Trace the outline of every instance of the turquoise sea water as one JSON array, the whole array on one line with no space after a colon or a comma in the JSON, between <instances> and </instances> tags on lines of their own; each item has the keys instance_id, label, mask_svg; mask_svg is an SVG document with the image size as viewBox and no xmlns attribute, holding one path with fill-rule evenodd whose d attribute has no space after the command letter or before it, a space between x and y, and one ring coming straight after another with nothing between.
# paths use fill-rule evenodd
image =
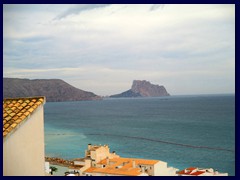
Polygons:
<instances>
[{"instance_id":1,"label":"turquoise sea water","mask_svg":"<svg viewBox=\"0 0 240 180\"><path fill-rule=\"evenodd\" d=\"M83 157L88 144L108 144L111 150L123 157L130 157L162 160L167 162L169 166L171 166L181 169L192 166L217 169L221 172L227 172L231 175L235 175L235 95L197 95L195 96L176 96L156 98L108 99L100 101L57 102L47 102L44 107L45 115L45 152L47 156L58 157L69 159Z\"/></svg>"}]
</instances>

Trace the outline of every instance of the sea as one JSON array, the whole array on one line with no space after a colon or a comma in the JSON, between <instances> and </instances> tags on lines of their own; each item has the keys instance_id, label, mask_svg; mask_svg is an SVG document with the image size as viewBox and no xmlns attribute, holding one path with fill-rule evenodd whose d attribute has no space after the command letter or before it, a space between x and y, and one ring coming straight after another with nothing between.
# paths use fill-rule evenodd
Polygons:
<instances>
[{"instance_id":1,"label":"sea","mask_svg":"<svg viewBox=\"0 0 240 180\"><path fill-rule=\"evenodd\" d=\"M231 176L235 175L235 94L226 94L224 95L201 95L175 96L151 98L108 98L96 101L49 102L44 105L44 111L45 151L46 156L68 159L80 158L84 156L88 144L105 145L109 145L110 151L114 151L122 157L150 159L160 160L167 162L169 166L177 168L180 170L189 167L212 168L221 172L227 172Z\"/></svg>"}]
</instances>

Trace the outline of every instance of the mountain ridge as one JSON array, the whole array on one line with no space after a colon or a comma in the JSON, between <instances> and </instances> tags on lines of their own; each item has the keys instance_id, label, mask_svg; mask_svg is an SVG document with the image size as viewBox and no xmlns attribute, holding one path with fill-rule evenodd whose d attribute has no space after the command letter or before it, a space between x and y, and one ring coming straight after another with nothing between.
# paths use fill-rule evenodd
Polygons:
<instances>
[{"instance_id":1,"label":"mountain ridge","mask_svg":"<svg viewBox=\"0 0 240 180\"><path fill-rule=\"evenodd\" d=\"M4 79L3 77L3 97L6 98L24 97L37 96L45 96L47 101L52 102L71 101L92 100L98 100L102 99L101 97L91 92L85 91L77 88L60 79L32 79L10 78L5 77Z\"/></svg>"}]
</instances>

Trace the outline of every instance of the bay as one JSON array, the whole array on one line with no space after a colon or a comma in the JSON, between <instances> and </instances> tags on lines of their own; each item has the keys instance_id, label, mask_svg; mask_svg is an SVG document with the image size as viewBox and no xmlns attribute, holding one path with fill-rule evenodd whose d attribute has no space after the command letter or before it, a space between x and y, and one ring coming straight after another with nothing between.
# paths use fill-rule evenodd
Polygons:
<instances>
[{"instance_id":1,"label":"bay","mask_svg":"<svg viewBox=\"0 0 240 180\"><path fill-rule=\"evenodd\" d=\"M235 95L192 95L190 96L175 96L152 98L111 98L98 101L53 102L47 102L44 107L45 145L45 150L46 156L57 157L68 159L83 157L88 144L108 144L111 150L123 157L154 159L165 161L171 166L182 169L192 166L217 169L221 172L227 172L231 175L235 175Z\"/></svg>"}]
</instances>

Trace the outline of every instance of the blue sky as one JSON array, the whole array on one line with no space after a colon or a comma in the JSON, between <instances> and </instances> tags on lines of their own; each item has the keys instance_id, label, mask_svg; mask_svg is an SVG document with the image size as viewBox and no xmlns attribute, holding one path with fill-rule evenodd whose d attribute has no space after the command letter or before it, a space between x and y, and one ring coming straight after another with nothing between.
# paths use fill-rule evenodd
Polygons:
<instances>
[{"instance_id":1,"label":"blue sky","mask_svg":"<svg viewBox=\"0 0 240 180\"><path fill-rule=\"evenodd\" d=\"M235 5L202 5L146 4L142 5L114 4L103 4L89 5L85 4L69 5L3 5L3 77L10 77L36 79L61 79L78 88L93 92L99 95L109 95L119 93L129 89L133 80L147 80L154 84L164 85L170 94L174 95L183 94L203 94L226 93L235 93Z\"/></svg>"}]
</instances>

